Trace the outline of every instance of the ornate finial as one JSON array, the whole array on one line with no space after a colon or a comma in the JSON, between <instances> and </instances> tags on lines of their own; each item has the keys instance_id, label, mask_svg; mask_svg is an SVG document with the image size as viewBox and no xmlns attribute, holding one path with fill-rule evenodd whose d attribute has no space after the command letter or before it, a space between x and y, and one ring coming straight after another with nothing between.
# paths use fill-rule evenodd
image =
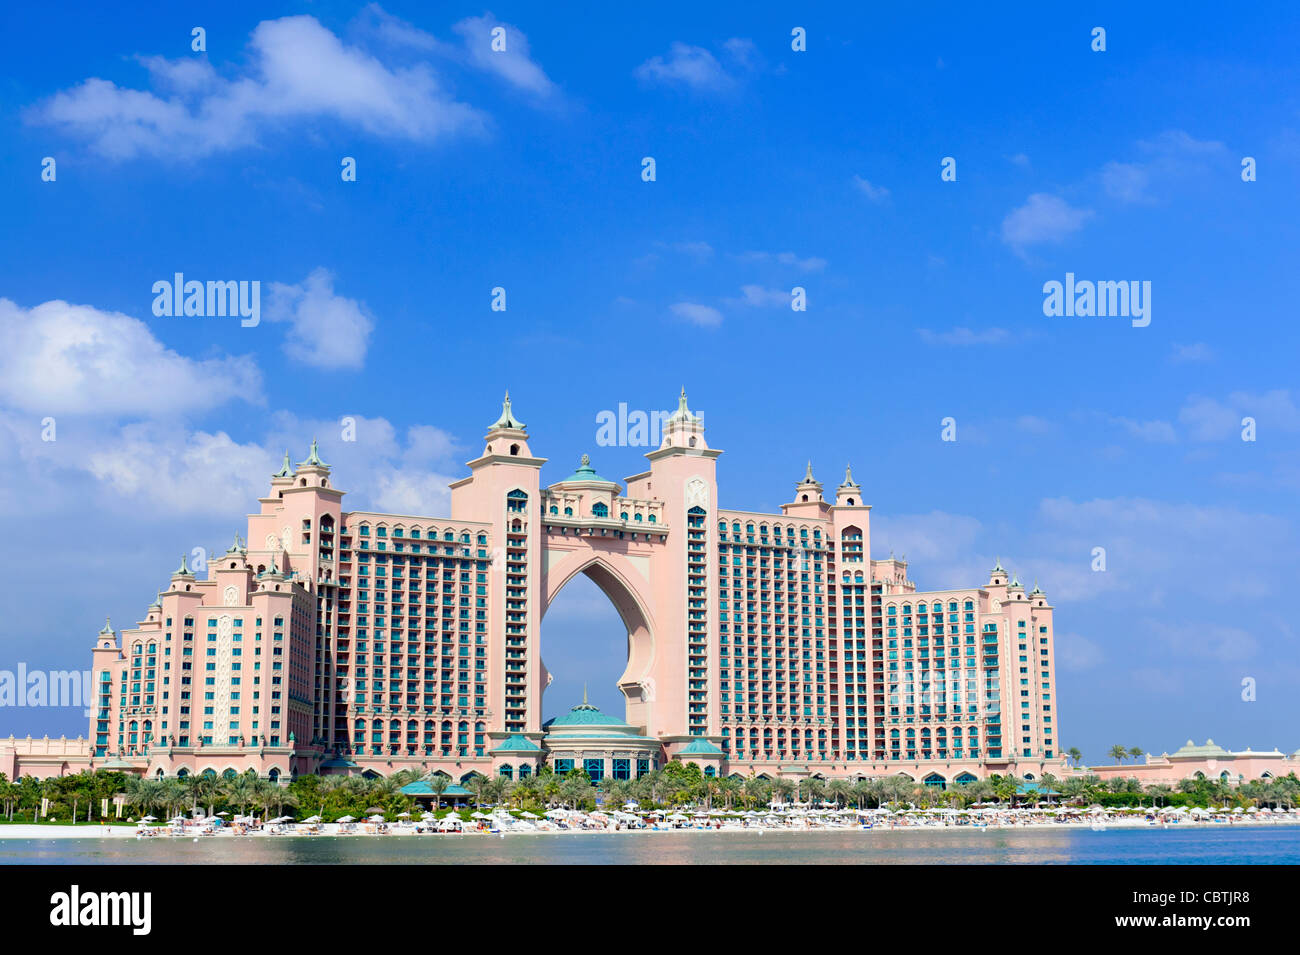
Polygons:
<instances>
[{"instance_id":1,"label":"ornate finial","mask_svg":"<svg viewBox=\"0 0 1300 955\"><path fill-rule=\"evenodd\" d=\"M284 453L283 463L280 470L271 476L274 478L292 477L293 472L290 462L290 453L287 448Z\"/></svg>"},{"instance_id":2,"label":"ornate finial","mask_svg":"<svg viewBox=\"0 0 1300 955\"><path fill-rule=\"evenodd\" d=\"M105 625L103 629L101 629L100 634L105 635L112 635L113 631L111 625L111 621L110 617L106 616L106 621Z\"/></svg>"},{"instance_id":3,"label":"ornate finial","mask_svg":"<svg viewBox=\"0 0 1300 955\"><path fill-rule=\"evenodd\" d=\"M588 705L588 697L587 684L588 683L584 682L583 699L583 704L584 706Z\"/></svg>"},{"instance_id":4,"label":"ornate finial","mask_svg":"<svg viewBox=\"0 0 1300 955\"><path fill-rule=\"evenodd\" d=\"M491 425L489 430L504 429L518 430L522 431L525 430L525 425L513 417L511 398L507 388L504 398L501 415L498 420Z\"/></svg>"},{"instance_id":5,"label":"ornate finial","mask_svg":"<svg viewBox=\"0 0 1300 955\"><path fill-rule=\"evenodd\" d=\"M300 463L299 467L308 467L306 466L326 468L329 467L321 459L318 452L318 446L316 438L314 437L311 444L308 458L304 461Z\"/></svg>"},{"instance_id":6,"label":"ornate finial","mask_svg":"<svg viewBox=\"0 0 1300 955\"><path fill-rule=\"evenodd\" d=\"M995 557L995 566L993 569L993 573L1000 572L1005 572L1000 562L1000 557Z\"/></svg>"},{"instance_id":7,"label":"ornate finial","mask_svg":"<svg viewBox=\"0 0 1300 955\"><path fill-rule=\"evenodd\" d=\"M584 453L581 457L580 462L580 466L585 468L590 466L590 459L588 454Z\"/></svg>"},{"instance_id":8,"label":"ornate finial","mask_svg":"<svg viewBox=\"0 0 1300 955\"><path fill-rule=\"evenodd\" d=\"M183 553L181 559L180 566L177 571L174 572L173 576L192 576L191 572L188 568L186 563L187 555Z\"/></svg>"}]
</instances>

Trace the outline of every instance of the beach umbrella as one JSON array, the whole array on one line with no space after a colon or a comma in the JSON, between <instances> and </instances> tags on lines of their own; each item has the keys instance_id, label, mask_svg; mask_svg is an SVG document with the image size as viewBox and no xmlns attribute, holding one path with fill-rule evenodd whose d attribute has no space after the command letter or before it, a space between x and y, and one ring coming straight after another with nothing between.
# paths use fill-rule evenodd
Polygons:
<instances>
[{"instance_id":1,"label":"beach umbrella","mask_svg":"<svg viewBox=\"0 0 1300 955\"><path fill-rule=\"evenodd\" d=\"M385 818L381 815L372 815L368 821L373 822L383 822Z\"/></svg>"},{"instance_id":2,"label":"beach umbrella","mask_svg":"<svg viewBox=\"0 0 1300 955\"><path fill-rule=\"evenodd\" d=\"M368 814L384 814L384 809L377 807L372 807L364 811Z\"/></svg>"},{"instance_id":3,"label":"beach umbrella","mask_svg":"<svg viewBox=\"0 0 1300 955\"><path fill-rule=\"evenodd\" d=\"M230 814L226 811L223 811L215 814L218 816L226 816Z\"/></svg>"},{"instance_id":4,"label":"beach umbrella","mask_svg":"<svg viewBox=\"0 0 1300 955\"><path fill-rule=\"evenodd\" d=\"M528 819L536 819L540 817L530 811L525 811L521 813L521 817Z\"/></svg>"},{"instance_id":5,"label":"beach umbrella","mask_svg":"<svg viewBox=\"0 0 1300 955\"><path fill-rule=\"evenodd\" d=\"M156 821L156 817L151 816L147 816L141 817L141 822L149 822Z\"/></svg>"},{"instance_id":6,"label":"beach umbrella","mask_svg":"<svg viewBox=\"0 0 1300 955\"><path fill-rule=\"evenodd\" d=\"M408 818L412 815L408 812L404 812L397 814L399 818Z\"/></svg>"},{"instance_id":7,"label":"beach umbrella","mask_svg":"<svg viewBox=\"0 0 1300 955\"><path fill-rule=\"evenodd\" d=\"M336 821L339 823L350 823L355 821L355 817L348 815L343 816L345 817L341 817Z\"/></svg>"},{"instance_id":8,"label":"beach umbrella","mask_svg":"<svg viewBox=\"0 0 1300 955\"><path fill-rule=\"evenodd\" d=\"M312 824L321 822L321 817L318 815L314 815L302 821L305 823Z\"/></svg>"}]
</instances>

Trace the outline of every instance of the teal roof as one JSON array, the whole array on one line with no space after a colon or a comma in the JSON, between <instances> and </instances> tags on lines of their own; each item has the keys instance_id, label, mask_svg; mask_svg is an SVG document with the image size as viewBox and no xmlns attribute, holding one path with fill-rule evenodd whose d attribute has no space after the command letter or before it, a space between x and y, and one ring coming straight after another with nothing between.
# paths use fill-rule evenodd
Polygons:
<instances>
[{"instance_id":1,"label":"teal roof","mask_svg":"<svg viewBox=\"0 0 1300 955\"><path fill-rule=\"evenodd\" d=\"M572 474L559 483L584 482L599 482L608 484L617 485L618 482L611 481L597 474L590 464L589 456L584 454L581 459L579 468Z\"/></svg>"},{"instance_id":2,"label":"teal roof","mask_svg":"<svg viewBox=\"0 0 1300 955\"><path fill-rule=\"evenodd\" d=\"M603 712L596 707L585 702L574 707L566 714L548 721L544 724L545 728L571 726L612 726L625 727L629 726L624 721L616 719Z\"/></svg>"},{"instance_id":3,"label":"teal roof","mask_svg":"<svg viewBox=\"0 0 1300 955\"><path fill-rule=\"evenodd\" d=\"M433 789L428 782L421 780L406 785L400 788L400 792L409 795L434 795ZM442 793L442 797L455 796L471 796L472 792L456 784L452 784Z\"/></svg>"},{"instance_id":4,"label":"teal roof","mask_svg":"<svg viewBox=\"0 0 1300 955\"><path fill-rule=\"evenodd\" d=\"M540 752L540 747L535 743L522 735L516 734L506 739L498 746L493 750L496 752Z\"/></svg>"},{"instance_id":5,"label":"teal roof","mask_svg":"<svg viewBox=\"0 0 1300 955\"><path fill-rule=\"evenodd\" d=\"M352 768L358 766L355 762L341 757L335 756L326 760L321 763L321 768Z\"/></svg>"},{"instance_id":6,"label":"teal roof","mask_svg":"<svg viewBox=\"0 0 1300 955\"><path fill-rule=\"evenodd\" d=\"M1196 745L1189 739L1186 744L1170 755L1172 758L1185 757L1207 758L1212 757L1225 757L1233 755L1223 748L1214 743L1212 739L1208 739L1204 745Z\"/></svg>"},{"instance_id":7,"label":"teal roof","mask_svg":"<svg viewBox=\"0 0 1300 955\"><path fill-rule=\"evenodd\" d=\"M1038 783L1020 783L1017 788L1017 794L1022 795L1061 795L1055 790L1045 789Z\"/></svg>"},{"instance_id":8,"label":"teal roof","mask_svg":"<svg viewBox=\"0 0 1300 955\"><path fill-rule=\"evenodd\" d=\"M707 740L701 737L695 737L688 745L679 751L680 755L694 754L701 755L722 755L721 749Z\"/></svg>"},{"instance_id":9,"label":"teal roof","mask_svg":"<svg viewBox=\"0 0 1300 955\"><path fill-rule=\"evenodd\" d=\"M320 458L318 451L317 441L314 437L309 450L309 454L307 459L299 463L299 468L308 467L314 467L329 468Z\"/></svg>"},{"instance_id":10,"label":"teal roof","mask_svg":"<svg viewBox=\"0 0 1300 955\"><path fill-rule=\"evenodd\" d=\"M489 430L506 429L522 431L526 431L526 426L513 416L511 400L507 389L503 403L503 409L501 415L496 422L489 426Z\"/></svg>"}]
</instances>

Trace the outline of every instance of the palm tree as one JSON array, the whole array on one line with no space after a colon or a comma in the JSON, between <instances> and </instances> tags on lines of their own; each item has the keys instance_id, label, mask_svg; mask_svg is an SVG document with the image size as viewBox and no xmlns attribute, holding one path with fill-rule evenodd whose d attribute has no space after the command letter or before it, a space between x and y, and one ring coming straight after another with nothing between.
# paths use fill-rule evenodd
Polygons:
<instances>
[{"instance_id":1,"label":"palm tree","mask_svg":"<svg viewBox=\"0 0 1300 955\"><path fill-rule=\"evenodd\" d=\"M1138 747L1131 747L1128 751L1128 755L1136 760L1144 755L1144 753L1142 749Z\"/></svg>"},{"instance_id":2,"label":"palm tree","mask_svg":"<svg viewBox=\"0 0 1300 955\"><path fill-rule=\"evenodd\" d=\"M1072 747L1065 753L1069 760L1073 762L1076 767L1080 764L1083 757L1083 755L1077 747Z\"/></svg>"},{"instance_id":3,"label":"palm tree","mask_svg":"<svg viewBox=\"0 0 1300 955\"><path fill-rule=\"evenodd\" d=\"M852 792L852 787L848 780L843 778L837 778L831 780L826 787L826 792L833 800L837 808L842 808L848 802Z\"/></svg>"},{"instance_id":4,"label":"palm tree","mask_svg":"<svg viewBox=\"0 0 1300 955\"><path fill-rule=\"evenodd\" d=\"M207 803L207 813L209 817L214 814L215 800L221 791L221 780L214 774L208 772L192 777L193 781L190 786L195 809L201 801Z\"/></svg>"},{"instance_id":5,"label":"palm tree","mask_svg":"<svg viewBox=\"0 0 1300 955\"><path fill-rule=\"evenodd\" d=\"M450 777L440 773L436 773L429 777L428 782L429 787L435 798L435 813L440 810L440 801L441 797L452 784Z\"/></svg>"},{"instance_id":6,"label":"palm tree","mask_svg":"<svg viewBox=\"0 0 1300 955\"><path fill-rule=\"evenodd\" d=\"M1118 763L1122 763L1128 754L1128 750L1124 746L1116 744L1109 749L1108 755Z\"/></svg>"}]
</instances>

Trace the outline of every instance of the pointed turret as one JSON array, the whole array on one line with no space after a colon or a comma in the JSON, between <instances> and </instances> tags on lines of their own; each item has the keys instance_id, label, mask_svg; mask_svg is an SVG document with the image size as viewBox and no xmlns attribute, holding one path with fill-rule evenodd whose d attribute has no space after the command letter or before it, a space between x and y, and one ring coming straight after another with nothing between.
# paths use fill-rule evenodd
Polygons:
<instances>
[{"instance_id":1,"label":"pointed turret","mask_svg":"<svg viewBox=\"0 0 1300 955\"><path fill-rule=\"evenodd\" d=\"M106 622L104 627L99 632L100 637L114 637L115 633L111 625L111 618L106 615Z\"/></svg>"},{"instance_id":2,"label":"pointed turret","mask_svg":"<svg viewBox=\"0 0 1300 955\"><path fill-rule=\"evenodd\" d=\"M846 471L844 481L838 486L836 494L836 506L862 506L861 493L861 487L854 481L851 471L851 465L846 465Z\"/></svg>"},{"instance_id":3,"label":"pointed turret","mask_svg":"<svg viewBox=\"0 0 1300 955\"><path fill-rule=\"evenodd\" d=\"M182 554L180 566L173 574L173 578L181 577L186 578L193 578L193 573L187 568L187 555Z\"/></svg>"},{"instance_id":4,"label":"pointed turret","mask_svg":"<svg viewBox=\"0 0 1300 955\"><path fill-rule=\"evenodd\" d=\"M283 463L281 469L272 475L273 482L277 479L291 479L293 476L293 470L290 461L290 453L287 448L284 453Z\"/></svg>"},{"instance_id":5,"label":"pointed turret","mask_svg":"<svg viewBox=\"0 0 1300 955\"><path fill-rule=\"evenodd\" d=\"M995 558L995 566L990 572L988 585L996 587L1005 586L1007 583L1007 573L1002 566L999 558Z\"/></svg>"},{"instance_id":6,"label":"pointed turret","mask_svg":"<svg viewBox=\"0 0 1300 955\"><path fill-rule=\"evenodd\" d=\"M329 467L319 456L317 440L313 438L309 451L308 457L298 465L298 469L311 468L317 468L329 471Z\"/></svg>"},{"instance_id":7,"label":"pointed turret","mask_svg":"<svg viewBox=\"0 0 1300 955\"><path fill-rule=\"evenodd\" d=\"M511 400L508 389L504 397L501 415L493 424L489 426L489 431L508 430L526 432L526 425L514 417Z\"/></svg>"},{"instance_id":8,"label":"pointed turret","mask_svg":"<svg viewBox=\"0 0 1300 955\"><path fill-rule=\"evenodd\" d=\"M806 473L802 481L797 484L795 500L799 503L820 501L822 497L823 485L814 478L810 459L806 468Z\"/></svg>"},{"instance_id":9,"label":"pointed turret","mask_svg":"<svg viewBox=\"0 0 1300 955\"><path fill-rule=\"evenodd\" d=\"M661 448L677 447L700 451L707 450L708 446L704 438L704 429L701 416L692 412L689 407L685 386L680 390L678 408L663 421Z\"/></svg>"}]
</instances>

